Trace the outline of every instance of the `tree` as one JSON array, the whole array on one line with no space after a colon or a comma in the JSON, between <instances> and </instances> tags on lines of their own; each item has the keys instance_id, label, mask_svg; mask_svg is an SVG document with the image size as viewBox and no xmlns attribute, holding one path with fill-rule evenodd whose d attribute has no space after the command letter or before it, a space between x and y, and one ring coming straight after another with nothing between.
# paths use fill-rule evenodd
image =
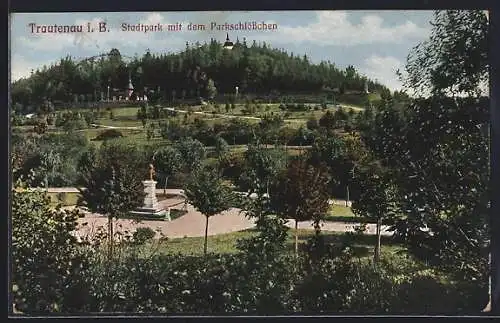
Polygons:
<instances>
[{"instance_id":1,"label":"tree","mask_svg":"<svg viewBox=\"0 0 500 323\"><path fill-rule=\"evenodd\" d=\"M205 157L206 153L204 145L198 140L188 137L177 142L173 145L179 152L182 158L184 169L188 172L192 172L201 166L201 162Z\"/></svg>"},{"instance_id":2,"label":"tree","mask_svg":"<svg viewBox=\"0 0 500 323\"><path fill-rule=\"evenodd\" d=\"M58 312L70 312L75 309L81 308L87 302L82 291L85 287L80 285L83 276L88 264L87 259L73 232L77 227L77 220L80 215L77 210L70 211L53 208L50 204L50 199L44 191L29 190L23 182L17 182L12 192L12 239L11 250L12 260L11 277L14 307L25 314L33 314L37 315Z\"/></svg>"},{"instance_id":3,"label":"tree","mask_svg":"<svg viewBox=\"0 0 500 323\"><path fill-rule=\"evenodd\" d=\"M335 116L332 112L328 110L323 115L319 120L318 125L326 129L332 129L335 127L337 120Z\"/></svg>"},{"instance_id":4,"label":"tree","mask_svg":"<svg viewBox=\"0 0 500 323\"><path fill-rule=\"evenodd\" d=\"M93 212L105 215L108 219L108 237L109 241L108 260L113 256L113 240L114 242L113 218L119 217L136 208L142 206L145 194L142 182L146 172L146 164L142 156L138 150L133 147L115 143L105 142L90 167L87 160L81 170L87 170L82 174L82 181L84 188L80 189L81 198L79 204L87 207ZM92 158L92 154L88 154L85 159Z\"/></svg>"},{"instance_id":5,"label":"tree","mask_svg":"<svg viewBox=\"0 0 500 323\"><path fill-rule=\"evenodd\" d=\"M323 218L329 207L329 175L326 167L322 165L317 167L307 164L305 160L295 160L290 163L287 169L274 184L270 194L271 204L278 214L285 218L291 218L295 220L295 252L298 257L298 222L311 220L315 220L317 230L319 230L319 220Z\"/></svg>"},{"instance_id":6,"label":"tree","mask_svg":"<svg viewBox=\"0 0 500 323\"><path fill-rule=\"evenodd\" d=\"M432 22L433 26L429 39L419 44L410 52L405 69L406 74L399 73L402 78L407 89L410 89L418 95L432 94L437 95L450 95L454 96L461 93L470 96L480 95L482 88L487 80L488 56L488 22L483 10L447 10L445 11L436 11Z\"/></svg>"},{"instance_id":7,"label":"tree","mask_svg":"<svg viewBox=\"0 0 500 323\"><path fill-rule=\"evenodd\" d=\"M262 193L269 194L269 187L271 183L276 177L285 165L285 155L282 150L274 149L268 149L255 145L250 145L245 153L245 158L247 165L246 176L250 178L250 181L256 183L253 187L258 194Z\"/></svg>"},{"instance_id":8,"label":"tree","mask_svg":"<svg viewBox=\"0 0 500 323\"><path fill-rule=\"evenodd\" d=\"M222 136L216 134L215 139L215 152L220 163L221 162L223 161L226 155L230 150L230 148L227 142Z\"/></svg>"},{"instance_id":9,"label":"tree","mask_svg":"<svg viewBox=\"0 0 500 323\"><path fill-rule=\"evenodd\" d=\"M213 80L212 79L208 79L207 83L206 88L207 97L211 100L213 100L217 94L217 88L216 88Z\"/></svg>"},{"instance_id":10,"label":"tree","mask_svg":"<svg viewBox=\"0 0 500 323\"><path fill-rule=\"evenodd\" d=\"M318 129L319 125L318 121L313 115L312 117L308 119L307 124L306 122L307 129L311 130L315 130Z\"/></svg>"},{"instance_id":11,"label":"tree","mask_svg":"<svg viewBox=\"0 0 500 323\"><path fill-rule=\"evenodd\" d=\"M58 169L60 169L63 161L62 162L61 156L57 152L52 150L42 151L40 155L41 164L40 169L43 175L46 189L48 189L49 185L49 181L58 175Z\"/></svg>"},{"instance_id":12,"label":"tree","mask_svg":"<svg viewBox=\"0 0 500 323\"><path fill-rule=\"evenodd\" d=\"M219 174L214 169L205 168L194 173L184 189L187 200L200 212L206 217L205 235L204 242L204 254L207 255L207 241L208 233L209 217L220 213L230 208L231 198L231 190L223 181Z\"/></svg>"},{"instance_id":13,"label":"tree","mask_svg":"<svg viewBox=\"0 0 500 323\"><path fill-rule=\"evenodd\" d=\"M482 10L468 11L447 10L435 12L430 38L418 46L410 53L405 70L407 75L402 75L408 90L427 98L413 100L407 110L406 123L399 122L395 113L382 116L387 119L392 118L393 122L379 122L377 146L375 150L393 170L393 177L398 188L399 202L404 217L397 222L395 227L397 235L407 243L414 254L444 268L465 279L475 279L485 281L487 262L488 229L487 216L489 210L488 119L488 99L480 97L483 83L487 78L487 20Z\"/></svg>"},{"instance_id":14,"label":"tree","mask_svg":"<svg viewBox=\"0 0 500 323\"><path fill-rule=\"evenodd\" d=\"M170 176L172 176L181 168L182 164L182 157L180 153L176 148L171 146L167 146L159 149L153 156L153 162L158 172L162 173L165 177L164 194L166 194L167 182Z\"/></svg>"},{"instance_id":15,"label":"tree","mask_svg":"<svg viewBox=\"0 0 500 323\"><path fill-rule=\"evenodd\" d=\"M284 122L283 118L281 116L277 115L266 114L261 120L259 124L260 129L263 134L263 136L266 140L267 143L276 143L279 131L279 129L283 126Z\"/></svg>"},{"instance_id":16,"label":"tree","mask_svg":"<svg viewBox=\"0 0 500 323\"><path fill-rule=\"evenodd\" d=\"M148 116L147 112L147 108L146 105L142 104L140 108L137 113L137 119L141 120L142 123L144 128L146 127Z\"/></svg>"},{"instance_id":17,"label":"tree","mask_svg":"<svg viewBox=\"0 0 500 323\"><path fill-rule=\"evenodd\" d=\"M48 125L46 121L46 119L40 118L39 117L34 126L34 131L38 134L42 135L43 134L47 131L48 127Z\"/></svg>"},{"instance_id":18,"label":"tree","mask_svg":"<svg viewBox=\"0 0 500 323\"><path fill-rule=\"evenodd\" d=\"M354 201L352 205L352 210L354 214L376 221L376 241L374 253L374 262L379 262L381 250L381 227L383 222L394 217L396 203L394 189L390 180L391 174L375 162L364 161L365 165L359 165L356 170L354 181L358 187L359 195Z\"/></svg>"},{"instance_id":19,"label":"tree","mask_svg":"<svg viewBox=\"0 0 500 323\"><path fill-rule=\"evenodd\" d=\"M339 192L344 192L347 177L352 169L352 162L347 159L347 151L346 142L341 138L332 134L333 135L328 135L324 134L316 139L308 153L309 162L313 165L317 165L324 163L329 169L332 179L330 182L331 191L332 195L343 194Z\"/></svg>"}]
</instances>

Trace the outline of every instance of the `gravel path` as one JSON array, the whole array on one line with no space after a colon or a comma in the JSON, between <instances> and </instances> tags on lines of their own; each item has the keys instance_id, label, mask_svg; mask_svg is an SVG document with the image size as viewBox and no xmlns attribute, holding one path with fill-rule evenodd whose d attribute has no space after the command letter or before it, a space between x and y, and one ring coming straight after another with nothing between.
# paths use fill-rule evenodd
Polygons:
<instances>
[{"instance_id":1,"label":"gravel path","mask_svg":"<svg viewBox=\"0 0 500 323\"><path fill-rule=\"evenodd\" d=\"M194 237L200 237L204 236L205 224L205 216L199 212L191 205L187 204L187 213L179 218L172 221L144 220L140 222L129 219L115 219L115 231L123 231L133 232L140 227L148 227L160 231L163 235L171 238ZM248 218L242 213L240 209L233 208L220 214L210 217L208 234L209 236L228 233L252 228L256 225L253 220ZM79 219L80 226L78 230L78 236L92 235L100 226L105 230L107 226L107 218L101 215L82 211L86 215ZM166 189L167 194L178 196L159 201L160 205L164 208L171 207L178 209L182 208L184 203L183 193L183 189ZM322 231L347 232L353 232L355 227L360 223L348 223L340 222L326 221L322 223ZM48 192L53 193L67 192L68 193L78 193L78 189L73 187L63 187L61 188L48 188ZM313 229L312 222L307 221L298 223L298 229ZM367 224L366 234L376 234L376 224ZM387 226L382 226L382 235L388 236L392 235ZM293 220L288 220L287 227L294 228L295 224ZM331 200L336 204L345 205L345 201L341 200ZM157 189L157 194L162 194L164 189ZM64 207L67 209L71 209L75 207Z\"/></svg>"},{"instance_id":2,"label":"gravel path","mask_svg":"<svg viewBox=\"0 0 500 323\"><path fill-rule=\"evenodd\" d=\"M159 230L163 235L171 238L194 237L199 237L204 236L205 228L205 216L188 204L186 214L172 221L146 220L139 222L128 219L115 219L115 231L123 231L133 232L140 227L149 227L155 230ZM210 217L208 234L210 236L249 229L255 226L253 221L240 214L240 210L234 208L220 214ZM92 235L98 227L107 228L107 218L101 215L86 213L84 218L79 219L79 224L88 223L84 226L80 226L78 236ZM165 200L159 202L162 207L176 204L185 201L179 197ZM182 204L175 208L182 208Z\"/></svg>"},{"instance_id":3,"label":"gravel path","mask_svg":"<svg viewBox=\"0 0 500 323\"><path fill-rule=\"evenodd\" d=\"M129 219L115 219L115 231L133 233L138 227L149 227L162 233L161 234L170 238L196 237L200 237L204 236L205 226L205 216L199 212L192 206L187 204L187 213L184 215L172 221L146 220L139 222ZM255 227L254 220L247 218L239 209L233 208L220 214L210 217L208 235L212 236L239 231ZM78 236L92 236L100 226L105 231L107 227L107 218L101 215L85 212L85 217L79 219L80 225L78 231ZM323 222L322 231L348 232L352 232L357 224L353 223L331 222ZM174 205L179 209L183 206L183 198L179 197L163 200L159 202L162 207L166 207ZM311 222L299 222L298 228L303 229L313 229ZM375 234L375 224L368 224L366 234ZM293 220L289 220L286 226L293 228L295 224ZM390 235L393 234L387 231L387 227L383 226L383 235Z\"/></svg>"}]
</instances>

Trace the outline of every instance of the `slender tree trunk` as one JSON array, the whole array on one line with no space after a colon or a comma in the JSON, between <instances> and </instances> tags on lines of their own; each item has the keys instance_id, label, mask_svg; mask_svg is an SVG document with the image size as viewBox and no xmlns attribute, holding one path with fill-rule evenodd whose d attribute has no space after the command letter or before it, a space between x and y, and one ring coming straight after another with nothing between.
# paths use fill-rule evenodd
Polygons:
<instances>
[{"instance_id":1,"label":"slender tree trunk","mask_svg":"<svg viewBox=\"0 0 500 323\"><path fill-rule=\"evenodd\" d=\"M295 223L295 256L298 257L298 221L296 218Z\"/></svg>"},{"instance_id":2,"label":"slender tree trunk","mask_svg":"<svg viewBox=\"0 0 500 323\"><path fill-rule=\"evenodd\" d=\"M381 221L380 217L377 221L376 228L376 234L377 238L374 255L374 260L376 263L379 262L380 258L381 246Z\"/></svg>"},{"instance_id":3,"label":"slender tree trunk","mask_svg":"<svg viewBox=\"0 0 500 323\"><path fill-rule=\"evenodd\" d=\"M206 222L205 231L204 248L204 255L208 254L207 253L207 244L208 232L209 218L210 217L206 216Z\"/></svg>"},{"instance_id":4,"label":"slender tree trunk","mask_svg":"<svg viewBox=\"0 0 500 323\"><path fill-rule=\"evenodd\" d=\"M106 274L107 278L105 282L106 294L107 298L104 307L106 310L110 310L109 305L111 301L110 300L112 297L112 292L111 288L112 282L112 266L113 244L113 227L112 216L108 216L108 252L106 261L107 263L106 269Z\"/></svg>"},{"instance_id":5,"label":"slender tree trunk","mask_svg":"<svg viewBox=\"0 0 500 323\"><path fill-rule=\"evenodd\" d=\"M113 245L114 241L113 237L114 233L113 226L113 221L112 216L108 216L108 255L108 259L110 262L113 254Z\"/></svg>"},{"instance_id":6,"label":"slender tree trunk","mask_svg":"<svg viewBox=\"0 0 500 323\"><path fill-rule=\"evenodd\" d=\"M167 193L166 194L167 185L168 177L167 175L165 179L164 192L165 197Z\"/></svg>"},{"instance_id":7,"label":"slender tree trunk","mask_svg":"<svg viewBox=\"0 0 500 323\"><path fill-rule=\"evenodd\" d=\"M349 185L347 185L346 188L346 207L350 206L349 205L348 206L350 198Z\"/></svg>"}]
</instances>

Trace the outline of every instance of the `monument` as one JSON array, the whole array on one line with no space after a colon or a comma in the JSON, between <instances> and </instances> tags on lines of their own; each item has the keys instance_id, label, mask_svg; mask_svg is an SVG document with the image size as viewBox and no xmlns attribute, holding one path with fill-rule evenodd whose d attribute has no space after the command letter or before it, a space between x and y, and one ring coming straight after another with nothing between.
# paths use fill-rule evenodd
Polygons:
<instances>
[{"instance_id":1,"label":"monument","mask_svg":"<svg viewBox=\"0 0 500 323\"><path fill-rule=\"evenodd\" d=\"M156 195L156 185L157 181L154 180L154 173L155 175L154 167L151 163L149 166L149 179L142 181L146 195L144 199L144 203L143 207L137 209L130 213L134 216L146 218L166 219L171 220L170 215L170 209L162 209L159 204Z\"/></svg>"}]
</instances>

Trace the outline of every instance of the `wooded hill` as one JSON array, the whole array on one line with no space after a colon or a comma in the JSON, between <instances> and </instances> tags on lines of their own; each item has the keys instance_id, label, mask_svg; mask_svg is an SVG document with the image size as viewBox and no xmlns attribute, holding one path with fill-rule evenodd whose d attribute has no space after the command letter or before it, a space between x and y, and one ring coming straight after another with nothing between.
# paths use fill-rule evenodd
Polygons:
<instances>
[{"instance_id":1,"label":"wooded hill","mask_svg":"<svg viewBox=\"0 0 500 323\"><path fill-rule=\"evenodd\" d=\"M213 98L217 96L234 94L236 85L242 95L252 94L277 96L301 93L340 95L351 92L364 93L366 83L371 92L387 91L386 87L360 75L352 65L342 70L329 61L313 64L306 55L298 56L281 49L272 48L266 43L248 45L245 41L237 41L232 50L224 49L221 43L212 39L209 43L186 44L186 48L182 52L153 54L148 51L141 57L128 58L121 55L118 49L113 49L108 53L78 61L70 57L63 58L54 65L34 71L30 77L19 80L12 84L12 100L14 105L23 110L29 106L37 106L47 100L53 102L88 102L107 97L108 85L112 94L124 91L128 87L129 74L136 90L146 91L151 99L171 101L202 97Z\"/></svg>"}]
</instances>

